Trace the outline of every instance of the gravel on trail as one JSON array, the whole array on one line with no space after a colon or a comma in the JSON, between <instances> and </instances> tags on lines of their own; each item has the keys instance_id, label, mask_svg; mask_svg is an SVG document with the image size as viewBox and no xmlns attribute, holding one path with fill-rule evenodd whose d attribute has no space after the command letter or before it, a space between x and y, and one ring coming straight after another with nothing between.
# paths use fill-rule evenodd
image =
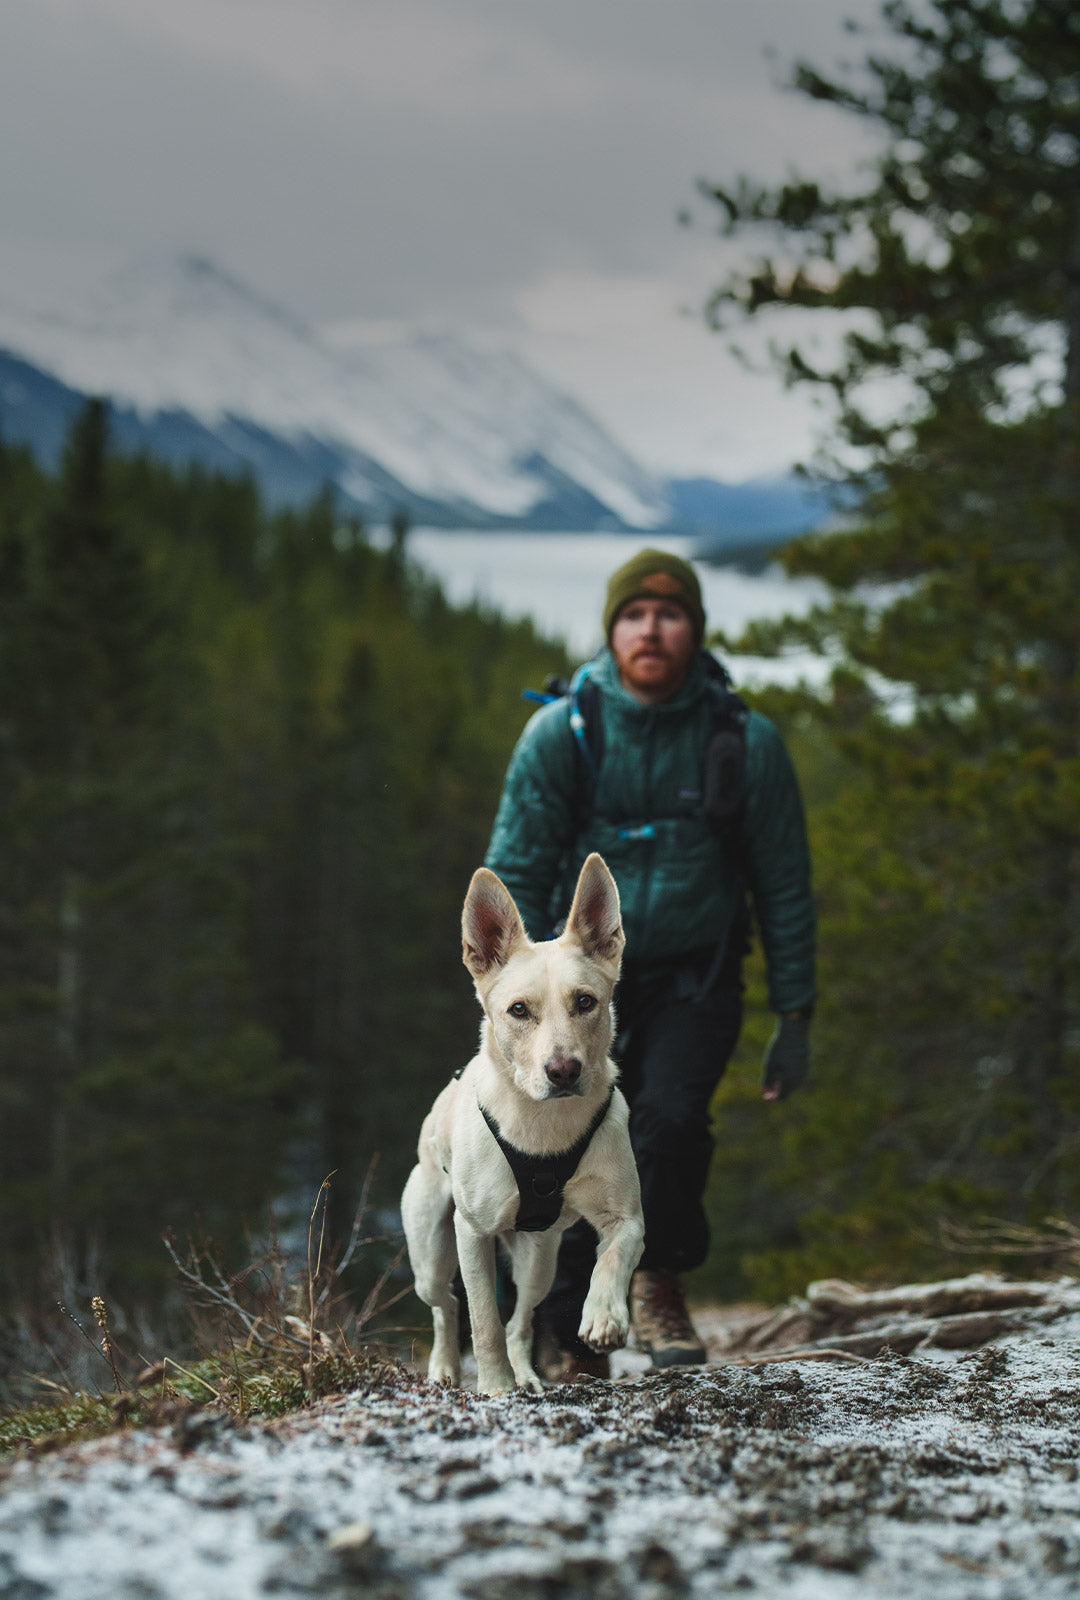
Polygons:
<instances>
[{"instance_id":1,"label":"gravel on trail","mask_svg":"<svg viewBox=\"0 0 1080 1600\"><path fill-rule=\"evenodd\" d=\"M938 1600L1046 1600L1080 1592L1080 1312L1012 1334L974 1353L935 1350L862 1362L801 1360L749 1367L717 1365L664 1373L629 1371L619 1380L491 1399L433 1388L410 1371L271 1424L235 1424L222 1414L195 1412L167 1428L130 1432L9 1463L0 1470L0 1600L239 1600L266 1595L405 1600L660 1600L748 1591L800 1600L933 1594Z\"/></svg>"}]
</instances>

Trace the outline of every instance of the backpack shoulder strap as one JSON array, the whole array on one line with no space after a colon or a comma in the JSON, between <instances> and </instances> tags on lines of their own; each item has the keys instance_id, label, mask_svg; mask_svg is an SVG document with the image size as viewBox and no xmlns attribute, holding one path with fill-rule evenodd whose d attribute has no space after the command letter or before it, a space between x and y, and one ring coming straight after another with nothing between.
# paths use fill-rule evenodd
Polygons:
<instances>
[{"instance_id":1,"label":"backpack shoulder strap","mask_svg":"<svg viewBox=\"0 0 1080 1600\"><path fill-rule=\"evenodd\" d=\"M741 823L745 800L746 728L749 712L745 702L734 690L728 670L707 650L703 654L706 664L706 680L711 712L711 729L703 763L703 813L709 825L725 835L736 836Z\"/></svg>"},{"instance_id":2,"label":"backpack shoulder strap","mask_svg":"<svg viewBox=\"0 0 1080 1600\"><path fill-rule=\"evenodd\" d=\"M586 662L575 674L568 687L570 706L570 728L574 739L575 771L574 817L575 833L581 833L592 813L604 750L604 732L600 704L600 692L590 672L592 662Z\"/></svg>"},{"instance_id":3,"label":"backpack shoulder strap","mask_svg":"<svg viewBox=\"0 0 1080 1600\"><path fill-rule=\"evenodd\" d=\"M593 657L582 665L569 680L554 674L547 676L542 690L524 689L521 697L544 706L561 701L567 702L569 707L568 725L573 738L574 770L573 821L575 835L582 831L592 813L604 742L603 725L600 710L600 692L589 674L597 658Z\"/></svg>"}]
</instances>

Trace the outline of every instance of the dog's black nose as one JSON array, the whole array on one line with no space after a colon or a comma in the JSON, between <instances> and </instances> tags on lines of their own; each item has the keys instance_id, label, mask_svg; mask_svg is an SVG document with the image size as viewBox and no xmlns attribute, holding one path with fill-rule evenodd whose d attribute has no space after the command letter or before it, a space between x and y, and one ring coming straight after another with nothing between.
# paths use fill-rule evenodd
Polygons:
<instances>
[{"instance_id":1,"label":"dog's black nose","mask_svg":"<svg viewBox=\"0 0 1080 1600\"><path fill-rule=\"evenodd\" d=\"M551 1083L556 1089L565 1091L574 1087L580 1078L582 1067L581 1060L556 1053L545 1064L545 1073Z\"/></svg>"}]
</instances>

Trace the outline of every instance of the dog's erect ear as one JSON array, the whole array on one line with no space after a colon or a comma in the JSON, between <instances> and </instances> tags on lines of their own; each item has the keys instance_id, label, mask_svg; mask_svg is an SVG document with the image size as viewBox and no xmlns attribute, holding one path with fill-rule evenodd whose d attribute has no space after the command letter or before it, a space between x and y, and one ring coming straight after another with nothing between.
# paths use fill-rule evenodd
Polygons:
<instances>
[{"instance_id":1,"label":"dog's erect ear","mask_svg":"<svg viewBox=\"0 0 1080 1600\"><path fill-rule=\"evenodd\" d=\"M527 935L521 917L511 896L499 878L487 868L480 868L473 875L464 905L462 920L463 961L475 980L483 976L495 966L504 964L515 945L520 941L527 942Z\"/></svg>"},{"instance_id":2,"label":"dog's erect ear","mask_svg":"<svg viewBox=\"0 0 1080 1600\"><path fill-rule=\"evenodd\" d=\"M578 942L587 955L609 961L618 961L621 957L625 942L621 921L618 890L610 871L600 855L594 852L584 861L562 939Z\"/></svg>"}]
</instances>

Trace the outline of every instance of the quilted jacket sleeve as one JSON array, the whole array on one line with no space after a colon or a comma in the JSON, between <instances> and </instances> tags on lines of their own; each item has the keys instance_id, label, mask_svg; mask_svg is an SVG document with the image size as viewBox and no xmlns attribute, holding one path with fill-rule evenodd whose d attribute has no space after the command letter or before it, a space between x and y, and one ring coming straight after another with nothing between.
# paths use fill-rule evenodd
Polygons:
<instances>
[{"instance_id":1,"label":"quilted jacket sleeve","mask_svg":"<svg viewBox=\"0 0 1080 1600\"><path fill-rule=\"evenodd\" d=\"M815 913L804 811L796 773L775 724L752 712L747 731L746 807L744 829L752 893L768 971L770 1004L778 1012L800 1010L813 1002L815 991Z\"/></svg>"},{"instance_id":2,"label":"quilted jacket sleeve","mask_svg":"<svg viewBox=\"0 0 1080 1600\"><path fill-rule=\"evenodd\" d=\"M575 761L567 700L544 707L528 721L511 759L484 864L498 875L514 897L530 937L535 941L551 937L550 906L567 849L571 845L574 829Z\"/></svg>"}]
</instances>

